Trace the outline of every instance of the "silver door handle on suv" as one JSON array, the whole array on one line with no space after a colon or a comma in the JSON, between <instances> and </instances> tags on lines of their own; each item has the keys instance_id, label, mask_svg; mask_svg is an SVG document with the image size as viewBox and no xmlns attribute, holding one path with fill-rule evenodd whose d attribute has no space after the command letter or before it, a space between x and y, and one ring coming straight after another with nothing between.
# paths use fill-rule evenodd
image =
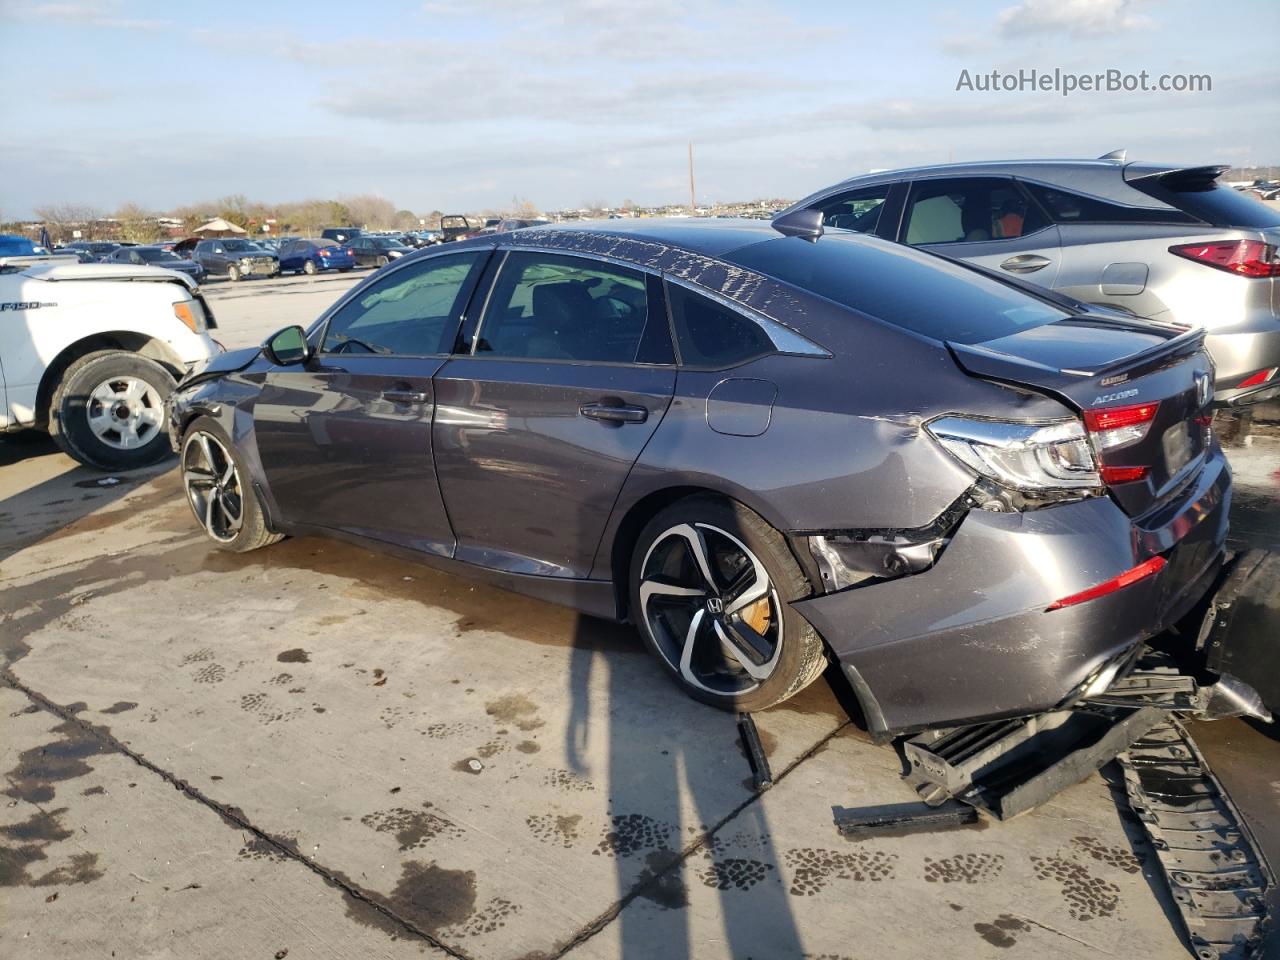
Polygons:
<instances>
[{"instance_id":1,"label":"silver door handle on suv","mask_svg":"<svg viewBox=\"0 0 1280 960\"><path fill-rule=\"evenodd\" d=\"M1011 257L1000 264L1001 269L1016 273L1028 273L1036 271L1050 265L1051 260L1041 256L1030 254L1024 254Z\"/></svg>"},{"instance_id":2,"label":"silver door handle on suv","mask_svg":"<svg viewBox=\"0 0 1280 960\"><path fill-rule=\"evenodd\" d=\"M639 406L619 405L596 402L580 405L580 415L592 419L614 423L642 423L647 419L648 413L647 409Z\"/></svg>"}]
</instances>

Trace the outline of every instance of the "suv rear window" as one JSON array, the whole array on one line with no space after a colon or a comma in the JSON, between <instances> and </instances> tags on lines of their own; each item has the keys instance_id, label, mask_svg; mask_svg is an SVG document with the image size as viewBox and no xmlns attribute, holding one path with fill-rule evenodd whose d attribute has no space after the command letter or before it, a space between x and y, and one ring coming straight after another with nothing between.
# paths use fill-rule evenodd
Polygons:
<instances>
[{"instance_id":1,"label":"suv rear window","mask_svg":"<svg viewBox=\"0 0 1280 960\"><path fill-rule=\"evenodd\" d=\"M1217 226L1254 227L1280 227L1280 210L1274 209L1242 192L1212 180L1169 177L1132 181L1132 186L1146 194L1180 209L1201 221Z\"/></svg>"},{"instance_id":2,"label":"suv rear window","mask_svg":"<svg viewBox=\"0 0 1280 960\"><path fill-rule=\"evenodd\" d=\"M811 243L801 238L782 238L753 244L731 254L725 259L892 324L934 339L969 344L991 340L1069 317L1067 311L940 257L892 244L833 234Z\"/></svg>"}]
</instances>

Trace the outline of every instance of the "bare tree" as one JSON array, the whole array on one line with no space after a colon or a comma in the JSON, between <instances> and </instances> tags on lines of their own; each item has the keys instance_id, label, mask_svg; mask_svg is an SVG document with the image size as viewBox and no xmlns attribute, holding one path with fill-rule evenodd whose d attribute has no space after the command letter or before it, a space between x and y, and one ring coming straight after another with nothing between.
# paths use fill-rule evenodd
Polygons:
<instances>
[{"instance_id":1,"label":"bare tree","mask_svg":"<svg viewBox=\"0 0 1280 960\"><path fill-rule=\"evenodd\" d=\"M115 212L114 218L117 222L119 238L126 241L136 243L150 243L159 238L161 232L154 215L134 203L126 203Z\"/></svg>"},{"instance_id":2,"label":"bare tree","mask_svg":"<svg viewBox=\"0 0 1280 960\"><path fill-rule=\"evenodd\" d=\"M101 212L91 206L67 203L39 206L33 209L35 216L43 222L55 242L66 242L74 238L74 230L80 230L83 238L92 240L101 230Z\"/></svg>"},{"instance_id":3,"label":"bare tree","mask_svg":"<svg viewBox=\"0 0 1280 960\"><path fill-rule=\"evenodd\" d=\"M391 226L396 216L396 207L389 200L377 195L366 194L362 195L342 197L341 201L349 212L351 225L367 228L381 228Z\"/></svg>"}]
</instances>

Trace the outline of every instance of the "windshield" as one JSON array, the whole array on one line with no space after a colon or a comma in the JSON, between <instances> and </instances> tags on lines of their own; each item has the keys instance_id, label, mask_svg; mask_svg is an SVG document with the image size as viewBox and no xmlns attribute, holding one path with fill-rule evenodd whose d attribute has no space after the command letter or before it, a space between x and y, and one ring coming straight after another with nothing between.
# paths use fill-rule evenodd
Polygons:
<instances>
[{"instance_id":1,"label":"windshield","mask_svg":"<svg viewBox=\"0 0 1280 960\"><path fill-rule=\"evenodd\" d=\"M936 257L885 242L828 234L813 244L801 238L781 238L752 244L729 255L726 259L886 322L934 339L969 344L984 342L1069 317L1071 313L995 280Z\"/></svg>"},{"instance_id":2,"label":"windshield","mask_svg":"<svg viewBox=\"0 0 1280 960\"><path fill-rule=\"evenodd\" d=\"M237 252L249 252L257 249L254 245L245 240L239 239L227 239L222 242L225 250Z\"/></svg>"}]
</instances>

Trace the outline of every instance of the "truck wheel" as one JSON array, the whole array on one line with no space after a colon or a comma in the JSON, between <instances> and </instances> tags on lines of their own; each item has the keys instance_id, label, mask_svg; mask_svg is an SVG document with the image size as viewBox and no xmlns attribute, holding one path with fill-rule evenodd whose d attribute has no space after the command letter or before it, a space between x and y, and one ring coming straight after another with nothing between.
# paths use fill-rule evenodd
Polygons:
<instances>
[{"instance_id":1,"label":"truck wheel","mask_svg":"<svg viewBox=\"0 0 1280 960\"><path fill-rule=\"evenodd\" d=\"M314 261L308 260L304 263L303 272L309 276L314 276L317 272L317 268Z\"/></svg>"},{"instance_id":2,"label":"truck wheel","mask_svg":"<svg viewBox=\"0 0 1280 960\"><path fill-rule=\"evenodd\" d=\"M50 405L49 432L63 451L82 463L109 471L133 469L156 463L169 452L164 403L176 384L167 370L154 361L128 351L110 350L91 353L79 358L64 371L54 391Z\"/></svg>"},{"instance_id":3,"label":"truck wheel","mask_svg":"<svg viewBox=\"0 0 1280 960\"><path fill-rule=\"evenodd\" d=\"M228 268L228 277L231 282L238 282L241 278L241 273L238 266L233 265Z\"/></svg>"}]
</instances>

